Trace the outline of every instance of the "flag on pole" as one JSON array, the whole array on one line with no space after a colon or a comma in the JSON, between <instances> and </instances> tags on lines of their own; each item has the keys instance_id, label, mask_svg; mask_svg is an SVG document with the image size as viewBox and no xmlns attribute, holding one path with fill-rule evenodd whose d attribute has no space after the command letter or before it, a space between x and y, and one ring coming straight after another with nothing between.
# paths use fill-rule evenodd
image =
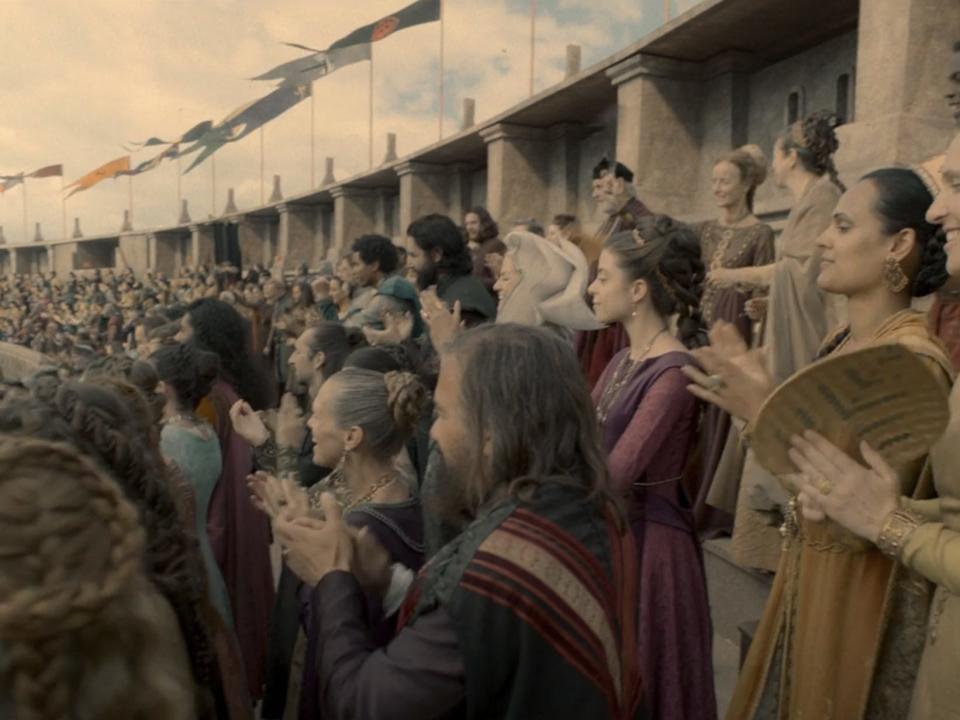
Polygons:
<instances>
[{"instance_id":1,"label":"flag on pole","mask_svg":"<svg viewBox=\"0 0 960 720\"><path fill-rule=\"evenodd\" d=\"M173 144L152 158L140 163L135 167L123 172L118 173L118 175L134 176L153 169L159 166L164 159L173 159L179 156L179 144Z\"/></svg>"},{"instance_id":2,"label":"flag on pole","mask_svg":"<svg viewBox=\"0 0 960 720\"><path fill-rule=\"evenodd\" d=\"M22 173L16 175L0 176L0 193L3 193L24 182L24 174Z\"/></svg>"},{"instance_id":3,"label":"flag on pole","mask_svg":"<svg viewBox=\"0 0 960 720\"><path fill-rule=\"evenodd\" d=\"M183 150L180 155L187 155L199 150L199 154L183 174L187 174L226 143L238 141L282 114L310 96L312 88L308 85L282 85L264 97L240 107L203 135L191 146Z\"/></svg>"},{"instance_id":4,"label":"flag on pole","mask_svg":"<svg viewBox=\"0 0 960 720\"><path fill-rule=\"evenodd\" d=\"M279 80L278 86L304 84L308 84L333 72L345 66L371 59L371 50L369 42L327 51L315 51L311 54L279 65L264 73L252 79L257 80ZM299 48L304 46L292 45Z\"/></svg>"},{"instance_id":5,"label":"flag on pole","mask_svg":"<svg viewBox=\"0 0 960 720\"><path fill-rule=\"evenodd\" d=\"M212 121L207 120L199 123L187 131L176 140L165 140L158 137L152 137L145 141L128 143L124 148L130 152L153 146L164 145L178 144L194 142L198 139L212 127Z\"/></svg>"},{"instance_id":6,"label":"flag on pole","mask_svg":"<svg viewBox=\"0 0 960 720\"><path fill-rule=\"evenodd\" d=\"M356 30L332 44L329 48L328 52L353 45L377 42L400 30L410 27L440 20L440 0L418 0L394 14L382 18Z\"/></svg>"},{"instance_id":7,"label":"flag on pole","mask_svg":"<svg viewBox=\"0 0 960 720\"><path fill-rule=\"evenodd\" d=\"M63 168L62 164L57 164L43 167L25 176L29 178L36 178L63 177Z\"/></svg>"},{"instance_id":8,"label":"flag on pole","mask_svg":"<svg viewBox=\"0 0 960 720\"><path fill-rule=\"evenodd\" d=\"M126 155L117 158L105 164L67 185L64 189L75 188L66 196L69 197L76 193L90 188L105 179L114 178L127 172L130 168L130 156Z\"/></svg>"}]
</instances>

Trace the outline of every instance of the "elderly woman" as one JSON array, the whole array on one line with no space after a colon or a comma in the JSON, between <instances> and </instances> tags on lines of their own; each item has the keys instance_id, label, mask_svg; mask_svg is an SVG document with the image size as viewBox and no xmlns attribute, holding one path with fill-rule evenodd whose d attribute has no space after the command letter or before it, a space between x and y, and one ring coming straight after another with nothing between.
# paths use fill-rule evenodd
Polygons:
<instances>
[{"instance_id":1,"label":"elderly woman","mask_svg":"<svg viewBox=\"0 0 960 720\"><path fill-rule=\"evenodd\" d=\"M588 282L589 270L583 252L570 241L558 237L554 243L539 235L525 231L513 231L505 239L506 251L500 276L494 288L499 298L497 323L511 322L534 326L545 326L571 338L574 330L595 330L603 327L590 310L583 299Z\"/></svg>"}]
</instances>

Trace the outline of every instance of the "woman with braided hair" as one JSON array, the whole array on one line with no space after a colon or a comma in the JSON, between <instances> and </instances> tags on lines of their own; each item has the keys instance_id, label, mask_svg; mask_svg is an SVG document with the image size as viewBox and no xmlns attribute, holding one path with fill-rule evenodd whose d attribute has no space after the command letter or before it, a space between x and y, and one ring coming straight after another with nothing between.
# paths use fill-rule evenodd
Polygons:
<instances>
[{"instance_id":1,"label":"woman with braided hair","mask_svg":"<svg viewBox=\"0 0 960 720\"><path fill-rule=\"evenodd\" d=\"M308 507L319 508L321 492L333 490L341 501L345 521L361 532L362 542L379 546L377 554L389 556L389 562L403 566L411 578L423 562L423 519L419 500L411 494L403 472L395 465L395 458L416 429L428 401L428 393L418 377L410 373L395 371L384 373L349 366L323 383L314 401L309 425L314 441L314 462L321 467L337 467L327 480L312 487L301 501L289 496L287 504L278 504L269 491L271 479L255 478L252 486L264 509L274 517L282 512L288 516L298 506L303 513ZM316 608L311 605L303 615L306 647L302 674L294 678L283 717L292 716L290 704L299 701L299 718L318 719L329 691L325 684L328 678L318 677L317 660L319 655ZM367 595L368 616L375 644L385 646L396 632L396 615L403 597L383 599L376 591ZM301 586L301 598L308 602L314 588L311 584ZM302 579L301 567L290 566ZM296 687L302 678L302 690Z\"/></svg>"},{"instance_id":2,"label":"woman with braided hair","mask_svg":"<svg viewBox=\"0 0 960 720\"><path fill-rule=\"evenodd\" d=\"M794 203L779 241L775 263L756 267L710 270L707 282L723 286L742 284L769 289L763 338L768 371L780 383L812 361L829 329L840 324L840 298L827 294L817 285L821 253L816 240L830 225L832 213L844 188L837 175L833 157L839 146L835 130L842 120L830 111L820 111L784 129L775 142L772 163L773 178L778 186L790 190ZM785 499L776 480L755 462L752 452L743 453L736 431L730 433L706 502L734 516L732 551L738 564L773 571L778 565L781 540L776 528Z\"/></svg>"},{"instance_id":3,"label":"woman with braided hair","mask_svg":"<svg viewBox=\"0 0 960 720\"><path fill-rule=\"evenodd\" d=\"M109 471L126 495L138 507L146 534L146 567L150 578L169 601L177 615L188 649L198 689L198 702L204 715L209 712L219 690L208 629L204 620L207 604L202 562L194 540L185 532L168 473L164 469L159 453L138 433L131 433L137 424L121 396L106 385L70 381L60 388L53 409L68 425L74 442ZM30 434L29 422L23 422L22 434Z\"/></svg>"},{"instance_id":4,"label":"woman with braided hair","mask_svg":"<svg viewBox=\"0 0 960 720\"><path fill-rule=\"evenodd\" d=\"M592 393L602 431L613 489L626 500L638 549L639 576L638 647L639 666L651 718L677 720L713 720L716 715L711 645L712 635L704 569L691 509L696 492L687 486L687 462L696 442L701 406L688 396L682 367L691 361L688 349L706 341L699 308L704 272L698 237L692 230L664 215L641 219L634 233L617 233L607 240L600 256L596 279L589 289L597 319L607 324L620 323L630 339L630 346L613 357ZM677 337L668 329L673 316L679 317Z\"/></svg>"},{"instance_id":5,"label":"woman with braided hair","mask_svg":"<svg viewBox=\"0 0 960 720\"><path fill-rule=\"evenodd\" d=\"M0 446L0 716L20 720L58 720L69 717L97 720L192 720L196 718L193 685L185 649L173 610L143 572L145 543L136 508L123 497L115 482L72 447L36 439L1 437Z\"/></svg>"}]
</instances>

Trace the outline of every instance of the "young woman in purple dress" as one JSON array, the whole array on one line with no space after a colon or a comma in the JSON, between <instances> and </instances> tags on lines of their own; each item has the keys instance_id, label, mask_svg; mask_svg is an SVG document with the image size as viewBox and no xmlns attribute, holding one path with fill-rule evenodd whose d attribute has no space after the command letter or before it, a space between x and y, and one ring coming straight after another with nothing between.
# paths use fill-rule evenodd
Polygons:
<instances>
[{"instance_id":1,"label":"young woman in purple dress","mask_svg":"<svg viewBox=\"0 0 960 720\"><path fill-rule=\"evenodd\" d=\"M600 322L621 324L629 338L630 346L613 357L593 392L613 486L624 498L639 548L640 582L638 617L639 661L651 718L677 720L713 720L716 716L711 650L712 633L703 564L691 509L697 490L688 483L687 462L695 446L701 406L686 396L687 381L680 368L691 362L687 349L705 340L699 307L704 271L698 238L692 230L663 215L642 220L635 232L614 234L605 244L599 260L597 279L590 287L595 312ZM670 329L674 316L678 316L677 333Z\"/></svg>"}]
</instances>

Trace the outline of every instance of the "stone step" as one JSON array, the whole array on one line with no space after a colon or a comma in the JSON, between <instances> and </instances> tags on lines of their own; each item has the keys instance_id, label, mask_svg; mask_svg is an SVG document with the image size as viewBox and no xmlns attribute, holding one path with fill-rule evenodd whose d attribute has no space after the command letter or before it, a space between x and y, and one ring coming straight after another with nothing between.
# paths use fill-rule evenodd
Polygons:
<instances>
[{"instance_id":1,"label":"stone step","mask_svg":"<svg viewBox=\"0 0 960 720\"><path fill-rule=\"evenodd\" d=\"M714 634L743 648L742 636L760 617L770 591L772 574L742 568L733 561L730 551L730 538L707 540L703 543L704 560Z\"/></svg>"}]
</instances>

